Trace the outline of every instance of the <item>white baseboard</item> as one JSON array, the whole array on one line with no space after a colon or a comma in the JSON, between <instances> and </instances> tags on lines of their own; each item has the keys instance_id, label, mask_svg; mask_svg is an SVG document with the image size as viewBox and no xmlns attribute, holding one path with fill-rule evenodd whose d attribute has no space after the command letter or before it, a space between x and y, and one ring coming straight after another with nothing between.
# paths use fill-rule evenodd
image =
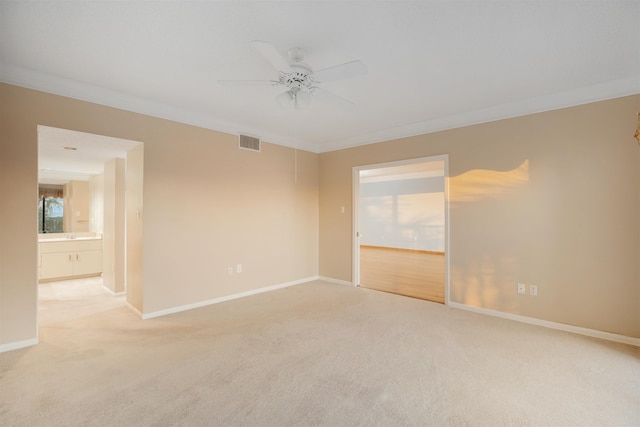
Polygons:
<instances>
[{"instance_id":1,"label":"white baseboard","mask_svg":"<svg viewBox=\"0 0 640 427\"><path fill-rule=\"evenodd\" d=\"M450 302L449 307L507 319L529 324L540 326L591 337L640 347L640 338L636 338L607 332L580 327L554 322L513 314L477 307L470 306L462 303Z\"/></svg>"},{"instance_id":2,"label":"white baseboard","mask_svg":"<svg viewBox=\"0 0 640 427\"><path fill-rule=\"evenodd\" d=\"M298 280L270 286L230 295L222 297L181 306L149 313L141 314L141 318L145 320L158 317L189 310L201 307L228 301L253 295L280 289L305 283L318 279L318 276ZM133 307L129 307L137 312Z\"/></svg>"},{"instance_id":3,"label":"white baseboard","mask_svg":"<svg viewBox=\"0 0 640 427\"><path fill-rule=\"evenodd\" d=\"M332 283L349 286L354 287L356 286L351 282L333 278L322 276L318 276L316 280L320 280Z\"/></svg>"},{"instance_id":4,"label":"white baseboard","mask_svg":"<svg viewBox=\"0 0 640 427\"><path fill-rule=\"evenodd\" d=\"M39 342L38 338L34 338L32 339L0 345L0 353L19 349L35 345L37 345Z\"/></svg>"}]
</instances>

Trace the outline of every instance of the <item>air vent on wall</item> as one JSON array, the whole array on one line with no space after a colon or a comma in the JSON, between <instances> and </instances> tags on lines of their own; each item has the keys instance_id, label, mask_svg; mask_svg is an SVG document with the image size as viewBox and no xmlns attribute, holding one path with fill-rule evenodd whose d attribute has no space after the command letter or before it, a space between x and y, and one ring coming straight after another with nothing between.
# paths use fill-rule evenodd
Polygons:
<instances>
[{"instance_id":1,"label":"air vent on wall","mask_svg":"<svg viewBox=\"0 0 640 427\"><path fill-rule=\"evenodd\" d=\"M259 138L254 137L240 134L239 137L239 148L258 152L261 151L261 142Z\"/></svg>"}]
</instances>

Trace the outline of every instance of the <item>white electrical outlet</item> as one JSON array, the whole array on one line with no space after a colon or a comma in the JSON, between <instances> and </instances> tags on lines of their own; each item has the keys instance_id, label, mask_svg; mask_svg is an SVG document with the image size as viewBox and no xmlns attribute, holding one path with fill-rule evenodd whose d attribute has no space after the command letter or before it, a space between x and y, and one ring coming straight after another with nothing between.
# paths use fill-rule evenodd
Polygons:
<instances>
[{"instance_id":1,"label":"white electrical outlet","mask_svg":"<svg viewBox=\"0 0 640 427\"><path fill-rule=\"evenodd\" d=\"M518 283L518 285L517 290L518 294L525 295L526 293L526 284L522 283Z\"/></svg>"},{"instance_id":2,"label":"white electrical outlet","mask_svg":"<svg viewBox=\"0 0 640 427\"><path fill-rule=\"evenodd\" d=\"M242 271L242 264L237 264L236 267L236 271L237 273L241 273Z\"/></svg>"},{"instance_id":3,"label":"white electrical outlet","mask_svg":"<svg viewBox=\"0 0 640 427\"><path fill-rule=\"evenodd\" d=\"M530 295L533 296L537 296L538 294L538 289L536 285L530 285Z\"/></svg>"}]
</instances>

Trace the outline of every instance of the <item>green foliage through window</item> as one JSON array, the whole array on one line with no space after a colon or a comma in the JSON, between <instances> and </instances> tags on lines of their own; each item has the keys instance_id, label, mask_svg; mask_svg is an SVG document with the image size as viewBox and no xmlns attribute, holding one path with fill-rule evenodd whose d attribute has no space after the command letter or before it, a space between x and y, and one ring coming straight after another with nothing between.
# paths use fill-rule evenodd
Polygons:
<instances>
[{"instance_id":1,"label":"green foliage through window","mask_svg":"<svg viewBox=\"0 0 640 427\"><path fill-rule=\"evenodd\" d=\"M39 191L38 210L38 233L63 233L64 200L62 196L62 186L59 188L49 188L41 186Z\"/></svg>"}]
</instances>

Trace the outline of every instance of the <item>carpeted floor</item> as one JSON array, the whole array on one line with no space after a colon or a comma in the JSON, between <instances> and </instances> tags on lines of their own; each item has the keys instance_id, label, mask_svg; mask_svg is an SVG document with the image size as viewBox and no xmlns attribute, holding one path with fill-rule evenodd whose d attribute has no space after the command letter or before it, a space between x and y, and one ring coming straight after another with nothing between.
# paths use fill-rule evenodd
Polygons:
<instances>
[{"instance_id":1,"label":"carpeted floor","mask_svg":"<svg viewBox=\"0 0 640 427\"><path fill-rule=\"evenodd\" d=\"M449 308L443 305L365 289L337 285L318 281L142 322L124 306L123 298L110 296L91 280L84 282L84 296L71 284L40 285L40 345L0 354L0 426L564 426L640 426L640 349Z\"/></svg>"}]
</instances>

